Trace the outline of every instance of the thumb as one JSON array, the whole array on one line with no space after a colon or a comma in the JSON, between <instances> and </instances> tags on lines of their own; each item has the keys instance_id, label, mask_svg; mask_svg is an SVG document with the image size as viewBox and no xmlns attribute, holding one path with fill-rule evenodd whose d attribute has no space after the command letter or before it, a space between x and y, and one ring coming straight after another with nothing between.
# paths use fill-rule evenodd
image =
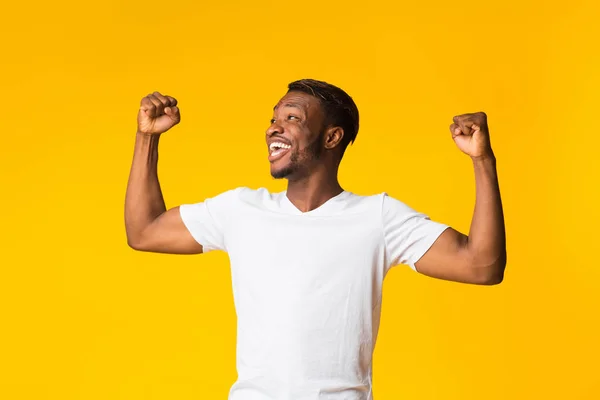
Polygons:
<instances>
[{"instance_id":1,"label":"thumb","mask_svg":"<svg viewBox=\"0 0 600 400\"><path fill-rule=\"evenodd\" d=\"M451 124L450 126L450 130L453 138L456 138L457 136L461 136L463 133L460 127L456 124Z\"/></svg>"},{"instance_id":2,"label":"thumb","mask_svg":"<svg viewBox=\"0 0 600 400\"><path fill-rule=\"evenodd\" d=\"M152 109L148 109L143 107L140 107L139 112L141 117L150 118L154 118L154 114L155 114Z\"/></svg>"}]
</instances>

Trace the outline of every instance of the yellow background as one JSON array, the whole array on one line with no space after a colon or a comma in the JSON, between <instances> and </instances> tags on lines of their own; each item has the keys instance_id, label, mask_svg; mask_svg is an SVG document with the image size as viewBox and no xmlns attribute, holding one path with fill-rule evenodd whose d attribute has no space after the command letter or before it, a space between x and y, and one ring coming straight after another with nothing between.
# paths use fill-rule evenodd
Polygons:
<instances>
[{"instance_id":1,"label":"yellow background","mask_svg":"<svg viewBox=\"0 0 600 400\"><path fill-rule=\"evenodd\" d=\"M286 182L270 179L264 137L273 105L285 92L287 82L304 77L326 80L349 91L361 111L361 130L342 163L341 181L345 189L364 195L385 191L435 219L468 232L475 198L471 161L454 146L448 128L453 115L481 110L487 111L499 172L507 225L509 260L504 283L490 288L435 280L398 266L385 281L382 323L374 360L374 391L376 400L475 399L600 399L600 269L598 261L599 179L600 6L594 1L498 1L362 2L336 1L271 2L113 1L105 2L9 2L2 9L0 172L1 176L0 399L128 399L225 399L235 377L235 320L227 255L218 252L200 256L171 256L135 252L127 247L123 219L124 196L134 142L136 115L140 98L156 89L180 100L182 123L161 139L159 173L168 207L200 200L241 185L282 190Z\"/></svg>"}]
</instances>

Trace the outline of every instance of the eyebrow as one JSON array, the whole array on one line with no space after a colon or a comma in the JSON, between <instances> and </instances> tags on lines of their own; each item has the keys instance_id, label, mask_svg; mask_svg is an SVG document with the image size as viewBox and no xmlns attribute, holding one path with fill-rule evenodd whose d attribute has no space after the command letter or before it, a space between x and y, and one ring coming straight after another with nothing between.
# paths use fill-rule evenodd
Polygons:
<instances>
[{"instance_id":1,"label":"eyebrow","mask_svg":"<svg viewBox=\"0 0 600 400\"><path fill-rule=\"evenodd\" d=\"M296 103L286 103L281 106L286 107L290 107L297 108L303 111L304 111L304 109L300 104ZM277 105L273 108L274 112L279 106Z\"/></svg>"}]
</instances>

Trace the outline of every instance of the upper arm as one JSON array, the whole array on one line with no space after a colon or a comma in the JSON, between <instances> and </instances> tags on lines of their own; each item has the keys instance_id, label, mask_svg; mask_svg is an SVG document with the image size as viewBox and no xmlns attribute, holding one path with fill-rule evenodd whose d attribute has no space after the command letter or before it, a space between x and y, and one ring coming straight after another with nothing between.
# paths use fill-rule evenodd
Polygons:
<instances>
[{"instance_id":1,"label":"upper arm","mask_svg":"<svg viewBox=\"0 0 600 400\"><path fill-rule=\"evenodd\" d=\"M215 250L226 250L225 240L229 227L234 219L232 215L238 207L238 190L227 191L198 203L188 204L183 204L168 210L151 223L142 233L138 242L133 247L139 250L163 253L186 254L194 254L205 253Z\"/></svg>"},{"instance_id":2,"label":"upper arm","mask_svg":"<svg viewBox=\"0 0 600 400\"><path fill-rule=\"evenodd\" d=\"M180 213L180 207L178 206L166 211L157 218L142 231L139 238L136 242L128 244L133 248L142 251L177 254L199 254L203 252L203 247L192 235L184 223Z\"/></svg>"},{"instance_id":3,"label":"upper arm","mask_svg":"<svg viewBox=\"0 0 600 400\"><path fill-rule=\"evenodd\" d=\"M449 228L442 233L420 259L415 263L415 267L418 272L431 277L447 280L468 283L473 283L474 277L470 265L471 265L466 245L468 241L467 236L451 228Z\"/></svg>"},{"instance_id":4,"label":"upper arm","mask_svg":"<svg viewBox=\"0 0 600 400\"><path fill-rule=\"evenodd\" d=\"M429 249L415 264L416 270L420 273L435 278L458 282L474 284L485 285L497 283L495 276L492 276L494 269L486 265L477 265L468 247L469 237L451 228L442 233Z\"/></svg>"},{"instance_id":5,"label":"upper arm","mask_svg":"<svg viewBox=\"0 0 600 400\"><path fill-rule=\"evenodd\" d=\"M386 268L401 264L405 264L416 270L415 262L421 259L423 255L442 234L450 228L446 225L432 220L426 215L418 212L396 199L389 197L384 193L382 201L382 217L383 233L385 242L387 263Z\"/></svg>"},{"instance_id":6,"label":"upper arm","mask_svg":"<svg viewBox=\"0 0 600 400\"><path fill-rule=\"evenodd\" d=\"M440 279L458 282L476 284L489 284L494 282L494 277L490 276L493 270L487 266L477 266L468 245L469 241L467 236L444 224L430 220L428 216L414 210L405 204L391 197L384 196L382 206L383 227L388 261L388 267L399 264L406 264L421 274Z\"/></svg>"}]
</instances>

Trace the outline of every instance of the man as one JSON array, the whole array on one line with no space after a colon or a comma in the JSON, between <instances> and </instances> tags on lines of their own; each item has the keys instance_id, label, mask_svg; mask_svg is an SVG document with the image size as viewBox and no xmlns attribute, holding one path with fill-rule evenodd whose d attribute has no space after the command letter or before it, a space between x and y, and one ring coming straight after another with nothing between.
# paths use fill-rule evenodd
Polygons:
<instances>
[{"instance_id":1,"label":"man","mask_svg":"<svg viewBox=\"0 0 600 400\"><path fill-rule=\"evenodd\" d=\"M126 195L125 218L128 243L134 249L153 252L191 254L217 250L228 251L231 264L234 300L238 319L237 342L237 380L230 390L229 400L310 400L315 399L372 400L372 356L379 326L382 282L389 268L404 263L420 273L437 278L473 284L492 285L502 282L506 259L504 224L495 163L484 112L456 116L450 130L457 147L472 158L476 182L476 204L469 237L414 210L387 195L359 196L344 190L337 180L338 167L348 144L354 141L358 131L358 110L350 96L335 86L317 80L302 80L290 83L287 94L276 104L266 135L272 177L288 179L287 191L272 194L264 189L236 188L199 203L166 209L157 177L158 142L160 135L181 121L176 99L156 92L142 99L133 162Z\"/></svg>"}]
</instances>

